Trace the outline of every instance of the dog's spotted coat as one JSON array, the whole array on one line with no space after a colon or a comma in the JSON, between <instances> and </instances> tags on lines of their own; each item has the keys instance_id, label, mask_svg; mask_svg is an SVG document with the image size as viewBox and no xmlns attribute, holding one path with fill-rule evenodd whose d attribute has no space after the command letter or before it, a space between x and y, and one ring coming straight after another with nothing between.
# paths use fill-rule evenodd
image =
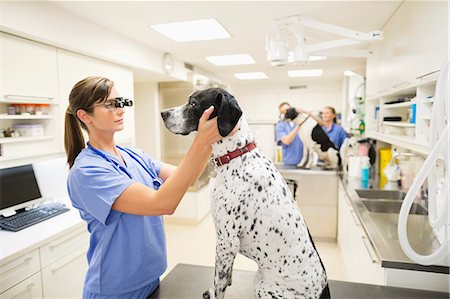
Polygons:
<instances>
[{"instance_id":1,"label":"dog's spotted coat","mask_svg":"<svg viewBox=\"0 0 450 299\"><path fill-rule=\"evenodd\" d=\"M300 298L329 298L329 294L326 273L299 209L292 196L285 181L273 164L258 148L232 160L229 164L217 167L217 176L210 181L211 193L211 206L217 237L214 287L203 294L203 298L224 298L225 291L232 281L232 268L236 254L240 253L256 262L259 268L255 280L255 298L277 298L281 299ZM243 147L254 140L244 116L242 116L240 122L240 130L231 137L227 137L213 145L213 157L218 157ZM173 129L175 121L170 114L163 116L167 128L176 133L184 133Z\"/></svg>"}]
</instances>

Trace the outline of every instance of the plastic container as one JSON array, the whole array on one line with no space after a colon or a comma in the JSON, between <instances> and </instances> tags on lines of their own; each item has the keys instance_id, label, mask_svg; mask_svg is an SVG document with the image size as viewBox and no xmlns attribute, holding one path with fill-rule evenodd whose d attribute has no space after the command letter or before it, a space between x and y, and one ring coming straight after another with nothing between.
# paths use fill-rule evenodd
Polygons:
<instances>
[{"instance_id":1,"label":"plastic container","mask_svg":"<svg viewBox=\"0 0 450 299\"><path fill-rule=\"evenodd\" d=\"M44 126L41 124L28 125L22 124L15 124L11 126L13 130L20 133L20 136L25 137L30 137L43 136L44 134Z\"/></svg>"},{"instance_id":2,"label":"plastic container","mask_svg":"<svg viewBox=\"0 0 450 299\"><path fill-rule=\"evenodd\" d=\"M409 121L411 124L415 124L416 122L416 103L412 103L410 106L410 114Z\"/></svg>"},{"instance_id":3,"label":"plastic container","mask_svg":"<svg viewBox=\"0 0 450 299\"><path fill-rule=\"evenodd\" d=\"M361 182L368 182L370 178L370 161L369 157L362 157L361 162Z\"/></svg>"}]
</instances>

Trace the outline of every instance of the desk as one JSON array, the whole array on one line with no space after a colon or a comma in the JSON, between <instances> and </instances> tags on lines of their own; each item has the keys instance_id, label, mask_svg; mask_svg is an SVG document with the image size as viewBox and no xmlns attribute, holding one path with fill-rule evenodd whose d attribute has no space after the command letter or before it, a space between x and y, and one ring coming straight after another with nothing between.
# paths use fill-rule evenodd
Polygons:
<instances>
[{"instance_id":1,"label":"desk","mask_svg":"<svg viewBox=\"0 0 450 299\"><path fill-rule=\"evenodd\" d=\"M182 264L178 264L161 282L160 287L148 298L157 299L201 299L203 292L212 286L214 274L214 268L210 267ZM354 283L339 281L329 281L331 296L334 299L399 299L432 299L449 298L449 294L400 288L373 285ZM226 291L225 299L254 299L253 290L254 272L246 271L234 270L232 279L233 283Z\"/></svg>"}]
</instances>

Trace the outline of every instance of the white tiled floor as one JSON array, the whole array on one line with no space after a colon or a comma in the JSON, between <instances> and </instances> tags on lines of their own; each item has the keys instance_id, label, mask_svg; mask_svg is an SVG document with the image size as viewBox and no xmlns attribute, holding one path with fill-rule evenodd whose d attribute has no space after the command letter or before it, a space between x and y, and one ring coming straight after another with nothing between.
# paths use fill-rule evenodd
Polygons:
<instances>
[{"instance_id":1,"label":"white tiled floor","mask_svg":"<svg viewBox=\"0 0 450 299\"><path fill-rule=\"evenodd\" d=\"M168 268L163 277L178 263L183 263L201 265L214 267L215 249L215 235L214 224L209 213L199 224L195 225L165 224L167 242ZM339 246L335 243L327 242L315 242L316 247L325 266L329 279L334 280L346 280L346 276L344 271L342 258ZM239 254L234 261L234 269L256 271L257 267L253 261Z\"/></svg>"}]
</instances>

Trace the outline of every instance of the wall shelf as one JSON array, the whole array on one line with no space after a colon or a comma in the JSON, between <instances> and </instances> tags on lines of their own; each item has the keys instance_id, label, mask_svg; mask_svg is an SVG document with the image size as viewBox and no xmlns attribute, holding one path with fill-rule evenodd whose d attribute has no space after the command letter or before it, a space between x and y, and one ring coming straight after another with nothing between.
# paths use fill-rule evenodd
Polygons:
<instances>
[{"instance_id":1,"label":"wall shelf","mask_svg":"<svg viewBox=\"0 0 450 299\"><path fill-rule=\"evenodd\" d=\"M40 119L38 120L45 119L51 119L54 117L50 115L0 115L0 120L22 120L33 120Z\"/></svg>"},{"instance_id":2,"label":"wall shelf","mask_svg":"<svg viewBox=\"0 0 450 299\"><path fill-rule=\"evenodd\" d=\"M399 108L410 107L412 103L409 101L407 101L405 102L393 104L386 104L382 107L385 109L390 109Z\"/></svg>"},{"instance_id":3,"label":"wall shelf","mask_svg":"<svg viewBox=\"0 0 450 299\"><path fill-rule=\"evenodd\" d=\"M404 122L399 122L387 121L383 121L383 125L387 126L404 127L415 127L416 125L416 124Z\"/></svg>"},{"instance_id":4,"label":"wall shelf","mask_svg":"<svg viewBox=\"0 0 450 299\"><path fill-rule=\"evenodd\" d=\"M367 131L365 135L367 136L365 137L371 138L382 141L383 142L402 147L407 148L413 151L424 154L428 154L428 147L427 145L415 142L415 140L411 138L403 137L380 133L373 131Z\"/></svg>"},{"instance_id":5,"label":"wall shelf","mask_svg":"<svg viewBox=\"0 0 450 299\"><path fill-rule=\"evenodd\" d=\"M47 135L45 136L27 137L8 137L0 138L0 144L14 143L23 142L27 142L44 140L53 139L54 137L55 136Z\"/></svg>"}]
</instances>

